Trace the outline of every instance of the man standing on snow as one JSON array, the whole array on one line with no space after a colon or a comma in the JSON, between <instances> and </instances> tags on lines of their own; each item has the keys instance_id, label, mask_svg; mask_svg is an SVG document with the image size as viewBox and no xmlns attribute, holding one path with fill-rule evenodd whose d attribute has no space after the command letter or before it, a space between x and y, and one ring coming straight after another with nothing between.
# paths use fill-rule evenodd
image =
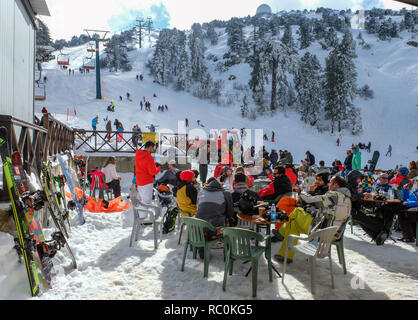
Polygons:
<instances>
[{"instance_id":1,"label":"man standing on snow","mask_svg":"<svg viewBox=\"0 0 418 320\"><path fill-rule=\"evenodd\" d=\"M155 177L161 170L160 164L156 165L152 156L155 151L155 143L151 141L147 141L144 146L144 150L136 150L135 163L135 168L136 184L137 188L141 201L145 204L151 204L152 200L153 192L153 186ZM140 218L142 219L146 218L148 214L140 211Z\"/></svg>"}]
</instances>

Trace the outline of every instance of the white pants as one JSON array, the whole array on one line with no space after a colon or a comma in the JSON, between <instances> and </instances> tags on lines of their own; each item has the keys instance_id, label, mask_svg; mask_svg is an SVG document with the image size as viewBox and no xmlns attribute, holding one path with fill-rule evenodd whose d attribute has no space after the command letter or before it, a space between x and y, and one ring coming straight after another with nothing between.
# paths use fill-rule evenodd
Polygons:
<instances>
[{"instance_id":1,"label":"white pants","mask_svg":"<svg viewBox=\"0 0 418 320\"><path fill-rule=\"evenodd\" d=\"M153 191L153 184L149 184L147 185L141 186L137 186L139 199L140 199L142 203L146 204L150 204L152 203ZM147 212L139 211L139 215L140 219L145 219L148 215L148 213Z\"/></svg>"}]
</instances>

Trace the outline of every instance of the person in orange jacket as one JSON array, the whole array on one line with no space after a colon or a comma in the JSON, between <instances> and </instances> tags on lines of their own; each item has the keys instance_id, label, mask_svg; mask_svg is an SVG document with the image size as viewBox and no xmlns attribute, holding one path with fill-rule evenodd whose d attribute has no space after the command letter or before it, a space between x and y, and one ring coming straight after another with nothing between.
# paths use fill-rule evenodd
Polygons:
<instances>
[{"instance_id":1,"label":"person in orange jacket","mask_svg":"<svg viewBox=\"0 0 418 320\"><path fill-rule=\"evenodd\" d=\"M151 141L147 141L144 146L144 150L136 149L135 164L135 168L136 184L138 192L142 202L145 204L151 204L152 200L153 192L153 186L155 177L161 170L161 166L158 164L156 165L153 158L151 154L155 152L155 143ZM147 217L147 212L140 212L140 218L143 219Z\"/></svg>"}]
</instances>

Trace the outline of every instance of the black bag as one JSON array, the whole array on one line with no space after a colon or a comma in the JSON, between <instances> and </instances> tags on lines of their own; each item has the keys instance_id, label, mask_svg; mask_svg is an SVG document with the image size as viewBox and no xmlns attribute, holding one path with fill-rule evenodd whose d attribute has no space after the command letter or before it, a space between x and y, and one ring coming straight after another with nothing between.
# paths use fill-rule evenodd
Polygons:
<instances>
[{"instance_id":1,"label":"black bag","mask_svg":"<svg viewBox=\"0 0 418 320\"><path fill-rule=\"evenodd\" d=\"M166 234L174 230L175 228L176 223L179 210L177 207L172 207L168 209L163 218L163 233Z\"/></svg>"},{"instance_id":2,"label":"black bag","mask_svg":"<svg viewBox=\"0 0 418 320\"><path fill-rule=\"evenodd\" d=\"M240 211L245 214L252 215L257 214L257 209L253 207L257 204L257 199L256 199L246 191L247 192L243 192L239 201L238 206Z\"/></svg>"}]
</instances>

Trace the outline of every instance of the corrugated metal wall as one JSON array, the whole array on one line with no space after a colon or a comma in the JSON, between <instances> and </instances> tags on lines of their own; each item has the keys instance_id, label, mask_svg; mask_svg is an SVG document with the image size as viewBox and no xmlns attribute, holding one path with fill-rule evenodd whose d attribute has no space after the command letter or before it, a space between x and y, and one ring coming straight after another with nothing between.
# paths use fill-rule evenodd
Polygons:
<instances>
[{"instance_id":1,"label":"corrugated metal wall","mask_svg":"<svg viewBox=\"0 0 418 320\"><path fill-rule=\"evenodd\" d=\"M35 31L20 0L0 0L0 114L12 115L15 117L29 122L33 122L33 98L34 76L34 51Z\"/></svg>"}]
</instances>

